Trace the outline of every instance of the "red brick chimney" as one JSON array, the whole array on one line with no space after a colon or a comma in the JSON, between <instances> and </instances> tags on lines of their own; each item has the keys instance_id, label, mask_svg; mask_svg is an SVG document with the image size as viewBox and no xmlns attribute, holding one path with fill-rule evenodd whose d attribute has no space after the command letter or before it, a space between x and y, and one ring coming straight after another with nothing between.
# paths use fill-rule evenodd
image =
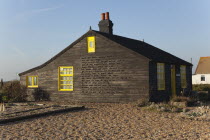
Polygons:
<instances>
[{"instance_id":1,"label":"red brick chimney","mask_svg":"<svg viewBox=\"0 0 210 140\"><path fill-rule=\"evenodd\" d=\"M113 25L112 21L111 21L109 16L109 12L105 12L107 13L102 13L101 16L101 20L98 25L99 27L99 31L102 32L110 34L113 34Z\"/></svg>"}]
</instances>

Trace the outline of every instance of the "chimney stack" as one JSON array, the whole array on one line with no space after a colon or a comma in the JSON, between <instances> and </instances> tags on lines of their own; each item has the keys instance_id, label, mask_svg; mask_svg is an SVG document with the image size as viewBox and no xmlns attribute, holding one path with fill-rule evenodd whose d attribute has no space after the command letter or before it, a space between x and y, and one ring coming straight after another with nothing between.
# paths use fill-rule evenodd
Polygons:
<instances>
[{"instance_id":1,"label":"chimney stack","mask_svg":"<svg viewBox=\"0 0 210 140\"><path fill-rule=\"evenodd\" d=\"M99 27L99 31L102 32L110 34L113 34L113 25L112 21L111 21L109 16L109 12L105 12L107 13L102 13L101 16L101 20L98 25Z\"/></svg>"}]
</instances>

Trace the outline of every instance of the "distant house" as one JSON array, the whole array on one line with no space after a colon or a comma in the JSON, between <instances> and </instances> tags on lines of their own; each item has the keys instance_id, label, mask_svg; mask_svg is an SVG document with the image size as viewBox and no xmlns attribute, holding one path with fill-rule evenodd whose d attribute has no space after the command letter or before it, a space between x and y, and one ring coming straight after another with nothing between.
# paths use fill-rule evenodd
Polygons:
<instances>
[{"instance_id":1,"label":"distant house","mask_svg":"<svg viewBox=\"0 0 210 140\"><path fill-rule=\"evenodd\" d=\"M185 61L173 55L142 41L120 36L113 34L113 24L109 17L109 12L105 13L102 13L101 21L99 23L99 32L91 29L66 48L45 63L39 66L26 71L19 74L21 84L28 86L28 93L30 96L32 91L38 87L50 93L51 100L64 101L96 102L125 102L134 101L140 99L148 99L151 101L168 101L172 95L179 95L184 88L186 92L191 91L192 87L192 64Z\"/></svg>"},{"instance_id":2,"label":"distant house","mask_svg":"<svg viewBox=\"0 0 210 140\"><path fill-rule=\"evenodd\" d=\"M195 73L192 77L192 84L210 84L210 56L208 57L200 57L200 59L196 69Z\"/></svg>"}]
</instances>

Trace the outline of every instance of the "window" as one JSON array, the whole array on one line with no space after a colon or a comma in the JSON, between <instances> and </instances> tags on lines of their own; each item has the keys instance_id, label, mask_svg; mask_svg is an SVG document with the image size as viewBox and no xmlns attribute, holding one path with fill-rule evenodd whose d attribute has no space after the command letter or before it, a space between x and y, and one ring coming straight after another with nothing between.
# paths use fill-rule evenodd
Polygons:
<instances>
[{"instance_id":1,"label":"window","mask_svg":"<svg viewBox=\"0 0 210 140\"><path fill-rule=\"evenodd\" d=\"M88 53L96 52L95 51L95 36L92 36L87 38L88 48Z\"/></svg>"},{"instance_id":2,"label":"window","mask_svg":"<svg viewBox=\"0 0 210 140\"><path fill-rule=\"evenodd\" d=\"M186 88L186 66L185 65L181 65L180 68L181 84L181 87L184 88Z\"/></svg>"},{"instance_id":3,"label":"window","mask_svg":"<svg viewBox=\"0 0 210 140\"><path fill-rule=\"evenodd\" d=\"M157 82L158 90L165 90L165 67L164 63L157 63Z\"/></svg>"},{"instance_id":4,"label":"window","mask_svg":"<svg viewBox=\"0 0 210 140\"><path fill-rule=\"evenodd\" d=\"M27 81L26 79L27 87L38 87L38 76L27 76Z\"/></svg>"},{"instance_id":5,"label":"window","mask_svg":"<svg viewBox=\"0 0 210 140\"><path fill-rule=\"evenodd\" d=\"M73 66L67 66L69 67L65 66L61 66L63 67L59 67L59 73L58 71L59 75L59 81L58 85L59 91L73 91Z\"/></svg>"},{"instance_id":6,"label":"window","mask_svg":"<svg viewBox=\"0 0 210 140\"><path fill-rule=\"evenodd\" d=\"M205 75L201 75L201 81L205 81Z\"/></svg>"}]
</instances>

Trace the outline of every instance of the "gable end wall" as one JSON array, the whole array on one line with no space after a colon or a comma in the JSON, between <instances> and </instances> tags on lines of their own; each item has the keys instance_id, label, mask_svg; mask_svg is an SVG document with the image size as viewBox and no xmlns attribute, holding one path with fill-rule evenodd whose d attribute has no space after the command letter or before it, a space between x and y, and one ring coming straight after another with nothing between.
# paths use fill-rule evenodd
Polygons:
<instances>
[{"instance_id":1,"label":"gable end wall","mask_svg":"<svg viewBox=\"0 0 210 140\"><path fill-rule=\"evenodd\" d=\"M39 83L39 87L48 92L50 95L51 100L62 101L68 101L91 102L125 102L134 101L139 99L148 98L149 92L149 60L143 56L140 55L106 38L96 35L96 53L87 53L87 43L86 38L83 39L71 48L54 60L42 68L31 72L21 76L20 78L21 84L25 84L26 76L34 75L38 75ZM58 66L74 66L74 91L58 91ZM28 89L29 95L31 95L31 92L35 89ZM34 97L30 96L30 100Z\"/></svg>"}]
</instances>

